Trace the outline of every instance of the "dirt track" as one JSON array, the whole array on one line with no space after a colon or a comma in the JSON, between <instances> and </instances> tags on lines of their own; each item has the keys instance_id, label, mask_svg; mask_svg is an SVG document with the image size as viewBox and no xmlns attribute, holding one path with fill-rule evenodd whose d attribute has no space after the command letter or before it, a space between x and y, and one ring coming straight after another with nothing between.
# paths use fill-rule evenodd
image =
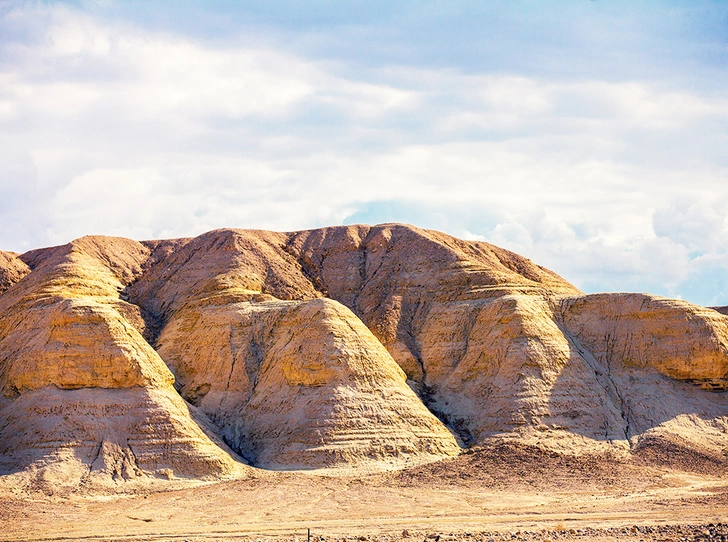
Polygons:
<instances>
[{"instance_id":1,"label":"dirt track","mask_svg":"<svg viewBox=\"0 0 728 542\"><path fill-rule=\"evenodd\" d=\"M0 506L0 540L214 540L305 539L309 527L316 542L323 539L406 540L440 542L453 539L474 540L723 540L728 533L728 477L713 466L697 465L692 471L599 458L580 459L543 455L532 449L489 449L453 460L396 472L351 476L329 476L318 474L262 472L253 478L153 493L140 487L134 494L87 495L82 492L48 495L4 492Z\"/></svg>"}]
</instances>

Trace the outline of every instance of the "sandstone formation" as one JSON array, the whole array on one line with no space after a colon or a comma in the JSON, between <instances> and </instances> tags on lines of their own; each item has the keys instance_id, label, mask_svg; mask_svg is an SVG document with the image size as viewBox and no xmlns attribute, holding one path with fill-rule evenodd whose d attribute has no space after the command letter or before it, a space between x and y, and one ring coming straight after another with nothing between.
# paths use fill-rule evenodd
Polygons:
<instances>
[{"instance_id":1,"label":"sandstone formation","mask_svg":"<svg viewBox=\"0 0 728 542\"><path fill-rule=\"evenodd\" d=\"M18 254L10 252L0 251L0 293L4 292L24 276L30 272L29 267L20 259Z\"/></svg>"},{"instance_id":2,"label":"sandstone formation","mask_svg":"<svg viewBox=\"0 0 728 542\"><path fill-rule=\"evenodd\" d=\"M83 238L66 246L24 254L24 259L33 271L0 296L0 472L16 472L23 469L37 470L42 477L59 477L72 483L81 479L127 479L144 475L203 477L237 474L239 467L220 441L194 419L202 416L193 413L173 388L173 376L159 356L128 321L139 319L138 309L120 300L119 293L139 272L149 250L134 241L109 238Z\"/></svg>"},{"instance_id":3,"label":"sandstone formation","mask_svg":"<svg viewBox=\"0 0 728 542\"><path fill-rule=\"evenodd\" d=\"M295 234L287 250L297 256L307 274L321 292L350 306L373 331L418 387L422 399L470 445L494 437L512 437L564 449L593 449L601 443L632 447L646 433L686 438L707 435L696 440L717 453L728 444L725 428L728 412L726 396L707 393L685 382L696 381L709 389L725 389L728 361L726 320L712 311L681 302L618 294L585 296L561 278L519 256L485 243L460 241L439 233L397 226L333 228ZM645 360L637 366L621 351L604 358L597 345L603 340L631 344L632 356ZM603 331L615 321L624 323L610 334ZM629 374L617 378L622 363Z\"/></svg>"},{"instance_id":4,"label":"sandstone formation","mask_svg":"<svg viewBox=\"0 0 728 542\"><path fill-rule=\"evenodd\" d=\"M188 475L225 475L235 469L235 452L259 468L292 469L355 465L397 465L453 456L460 448L506 438L577 454L606 449L625 454L665 440L721 457L728 444L728 318L714 310L643 294L584 294L557 275L520 256L485 243L462 241L444 234L402 225L336 227L289 233L224 229L191 239L139 242L113 238L84 238L64 246L18 255L0 252L0 320L0 446L13 465L27 466L71 450L83 465L104 464L107 471L148 474L167 468L184 475L180 462L191 465ZM43 429L43 420L63 428L63 439ZM159 420L159 429L143 432L143 420ZM156 448L162 441L183 443L164 452ZM40 404L54 408L30 421Z\"/></svg>"},{"instance_id":5,"label":"sandstone formation","mask_svg":"<svg viewBox=\"0 0 728 542\"><path fill-rule=\"evenodd\" d=\"M177 376L182 396L199 406L221 429L226 441L255 465L277 469L358 464L363 462L405 463L409 458L455 456L459 449L454 437L435 416L430 413L405 382L405 374L371 333L346 307L327 298L300 302L271 300L220 304L213 303L185 308L168 323L158 342L160 352Z\"/></svg>"},{"instance_id":6,"label":"sandstone formation","mask_svg":"<svg viewBox=\"0 0 728 542\"><path fill-rule=\"evenodd\" d=\"M348 465L364 462L403 463L409 459L446 457L459 451L455 438L439 420L429 412L405 382L405 374L367 328L345 307L330 299L316 299L321 295L304 275L298 262L284 249L286 236L268 232L239 232L227 230L203 235L181 247L129 288L128 295L164 326L157 343L158 351L174 372L182 396L198 406L216 423L228 444L256 465L277 469Z\"/></svg>"}]
</instances>

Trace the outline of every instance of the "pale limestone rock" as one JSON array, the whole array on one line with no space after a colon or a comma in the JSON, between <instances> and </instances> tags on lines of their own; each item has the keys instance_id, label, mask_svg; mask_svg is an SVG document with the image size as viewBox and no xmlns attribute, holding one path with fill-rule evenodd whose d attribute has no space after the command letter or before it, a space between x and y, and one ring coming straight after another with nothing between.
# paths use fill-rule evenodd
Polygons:
<instances>
[{"instance_id":1,"label":"pale limestone rock","mask_svg":"<svg viewBox=\"0 0 728 542\"><path fill-rule=\"evenodd\" d=\"M557 318L563 325L573 345L596 369L617 395L615 403L620 407L626 437L637 447L642 439L655 437L680 438L690 447L719 454L728 447L728 398L726 393L713 393L713 389L725 389L728 382L728 318L708 309L678 300L672 300L641 294L599 294L558 300ZM706 381L717 386L705 386Z\"/></svg>"},{"instance_id":2,"label":"pale limestone rock","mask_svg":"<svg viewBox=\"0 0 728 542\"><path fill-rule=\"evenodd\" d=\"M25 279L0 296L0 440L3 449L0 470L5 473L31 468L67 473L72 480L88 465L87 476L153 476L157 469L171 469L180 476L209 477L237 474L242 467L204 426L204 416L193 414L173 389L173 376L160 357L117 309L127 304L118 298L125 285L139 275L150 250L133 241L110 238L85 238L67 245L23 255L34 269ZM108 456L110 463L96 473L99 458Z\"/></svg>"},{"instance_id":3,"label":"pale limestone rock","mask_svg":"<svg viewBox=\"0 0 728 542\"><path fill-rule=\"evenodd\" d=\"M101 394L92 401L141 404L129 420L137 420L145 408L160 414L155 438L130 445L117 435L129 435L135 422L105 420L98 431L89 427L79 431L78 446L53 441L43 450L20 438L5 460L27 451L35 466L49 457L84 457L79 464L114 480L151 472L166 476L168 465L181 465L169 451L145 462L166 439L196 466L190 476L230 472L228 452L203 434L213 430L256 464L273 468L395 464L445 457L458 451L454 438L406 386L401 368L422 400L469 444L507 438L571 452L636 449L650 438L671 438L714 454L728 446L728 394L719 391L728 374L728 319L717 312L681 302L634 294L584 295L560 277L522 257L485 243L462 241L440 233L401 225L337 227L290 233L220 229L192 239L140 242L111 238L83 238L69 245L0 258L0 273L13 267L12 284L0 297L0 408L14 434L33 435L21 405L33 405L52 390L57 410L79 425L94 413L67 414L62 404L88 389ZM216 425L206 429L204 417L179 399L170 384L174 372L181 395L211 417Z\"/></svg>"},{"instance_id":4,"label":"pale limestone rock","mask_svg":"<svg viewBox=\"0 0 728 542\"><path fill-rule=\"evenodd\" d=\"M609 365L617 360L625 365L642 368L653 367L665 375L679 380L728 378L728 319L712 310L682 301L666 299L642 294L597 294L562 300L559 308L564 325L602 364Z\"/></svg>"},{"instance_id":5,"label":"pale limestone rock","mask_svg":"<svg viewBox=\"0 0 728 542\"><path fill-rule=\"evenodd\" d=\"M116 309L114 304L99 302L87 297L77 298L61 298L55 302L36 301L26 306L22 313L16 311L15 318L4 318L5 330L0 341L0 357L9 364L3 378L0 393L13 394L52 385L62 389L75 389L87 387L113 388L146 387L171 387L174 379L166 366L156 353Z\"/></svg>"},{"instance_id":6,"label":"pale limestone rock","mask_svg":"<svg viewBox=\"0 0 728 542\"><path fill-rule=\"evenodd\" d=\"M548 301L542 297L527 295L509 295L489 300L443 303L433 308L420 333L420 350L427 377L426 382L433 392L432 408L444 412L477 443L493 436L521 435L529 429L539 430L543 439L549 437L547 431L563 428L572 431L578 430L586 437L593 439L624 439L619 412L614 406L607 391L596 383L593 371L570 346L568 340L553 320Z\"/></svg>"},{"instance_id":7,"label":"pale limestone rock","mask_svg":"<svg viewBox=\"0 0 728 542\"><path fill-rule=\"evenodd\" d=\"M614 377L572 332L559 308L562 299L581 300L580 292L556 275L519 256L485 243L461 241L443 234L400 225L334 227L294 233L285 236L256 231L223 230L207 234L162 265L169 277L185 277L173 286L165 286L171 297L158 290L151 306L163 309L199 295L232 303L257 291L291 299L327 296L344 303L363 320L401 366L422 398L471 444L491 438L518 438L558 448L587 450L610 444L623 448L639 434L665 427L697 406L704 416L689 416L697 430L714 434L716 443L725 437L720 429L727 416L726 399L661 377L651 365L624 379ZM726 357L718 342L706 338L702 366L711 368L711 375L719 374ZM672 329L682 315L694 310L683 303L673 315L654 313L655 325ZM658 396L687 396L686 402L663 399L654 404L655 415L640 406L639 396L650 397L654 387ZM144 276L134 288L148 292L151 280ZM180 289L180 283L205 284L205 288ZM629 386L640 379L652 383L646 388ZM209 268L203 265L205 249L211 251ZM703 310L695 319L712 318ZM146 307L143 295L135 299ZM163 276L153 269L150 277Z\"/></svg>"},{"instance_id":8,"label":"pale limestone rock","mask_svg":"<svg viewBox=\"0 0 728 542\"><path fill-rule=\"evenodd\" d=\"M25 262L20 259L18 254L0 250L0 295L26 275L30 273L30 269Z\"/></svg>"},{"instance_id":9,"label":"pale limestone rock","mask_svg":"<svg viewBox=\"0 0 728 542\"><path fill-rule=\"evenodd\" d=\"M144 307L150 314L164 322L177 310L185 306L190 300L223 294L230 296L237 293L244 294L251 291L268 294L280 299L308 299L321 296L302 272L300 264L285 250L287 239L285 234L253 230L214 230L173 248L126 290L129 300Z\"/></svg>"},{"instance_id":10,"label":"pale limestone rock","mask_svg":"<svg viewBox=\"0 0 728 542\"><path fill-rule=\"evenodd\" d=\"M89 480L100 483L156 476L159 470L171 469L175 476L209 479L234 475L242 472L242 467L233 461L223 445L210 431L206 421L184 402L173 389L136 387L117 389L87 387L71 390L62 390L50 386L22 393L18 398L0 400L0 419L3 423L0 433L0 473L6 474L29 468L40 469L72 458L75 464L70 468L77 470L75 482Z\"/></svg>"},{"instance_id":11,"label":"pale limestone rock","mask_svg":"<svg viewBox=\"0 0 728 542\"><path fill-rule=\"evenodd\" d=\"M320 291L350 307L402 364L410 377L417 379L421 372L418 348L417 332L433 304L458 300L490 298L512 293L530 293L535 295L578 294L578 290L558 276L520 256L485 243L462 241L441 233L401 225L353 226L307 231L292 234L287 250L298 257L306 274Z\"/></svg>"},{"instance_id":12,"label":"pale limestone rock","mask_svg":"<svg viewBox=\"0 0 728 542\"><path fill-rule=\"evenodd\" d=\"M426 373L431 408L446 414L452 425L477 443L490 438L510 438L571 452L594 452L608 445L623 449L636 444L645 435L682 436L695 447L718 453L728 445L728 403L724 394L716 394L660 374L661 365L633 364L629 358L615 355L609 362L599 354L595 356L570 329L561 313L554 309L569 304L550 301L544 297L511 295L491 300L455 302L432 308L419 334L420 353ZM654 317L653 322L682 334L678 325L664 315ZM725 360L716 348L716 358L699 357L698 367L705 363L711 367ZM683 310L701 313L702 308L684 305ZM628 319L629 306L622 306L622 317ZM644 336L636 344L650 345ZM689 375L694 379L702 374L698 371ZM722 322L718 321L716 326L719 336Z\"/></svg>"},{"instance_id":13,"label":"pale limestone rock","mask_svg":"<svg viewBox=\"0 0 728 542\"><path fill-rule=\"evenodd\" d=\"M318 299L304 302L270 300L220 304L210 301L188 306L173 316L159 339L159 352L175 372L182 396L199 406L221 429L226 441L257 466L279 469L293 469L362 464L400 465L450 456L459 452L455 438L425 407L405 383L405 375L382 346L350 311L335 301Z\"/></svg>"},{"instance_id":14,"label":"pale limestone rock","mask_svg":"<svg viewBox=\"0 0 728 542\"><path fill-rule=\"evenodd\" d=\"M714 394L660 375L681 379L710 379L702 385L717 390L726 372L726 319L715 312L682 302L660 301L651 311L635 317L635 308L621 295L583 296L565 281L522 257L484 243L460 241L445 235L396 224L373 227L330 228L295 234L290 244L319 289L350 306L367 324L411 378L419 383L423 398L471 443L494 437L513 437L564 449L593 449L603 442L623 447L643 433L658 431L689 433L696 444L704 433L713 447L728 445L725 427L728 416L728 402L724 394ZM621 336L614 336L622 349L613 357L626 366L620 377L611 374L601 353L605 327L614 326L614 319L623 321ZM620 357L627 343L650 362L636 364L630 356ZM559 307L565 296L572 309L566 316ZM615 362L612 374L620 371Z\"/></svg>"}]
</instances>

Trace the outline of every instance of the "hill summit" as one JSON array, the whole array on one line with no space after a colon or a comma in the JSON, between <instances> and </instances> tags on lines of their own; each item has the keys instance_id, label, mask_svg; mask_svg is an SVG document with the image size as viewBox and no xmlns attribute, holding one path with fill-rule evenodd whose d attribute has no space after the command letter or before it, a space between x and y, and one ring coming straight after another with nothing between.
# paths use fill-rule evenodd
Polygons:
<instances>
[{"instance_id":1,"label":"hill summit","mask_svg":"<svg viewBox=\"0 0 728 542\"><path fill-rule=\"evenodd\" d=\"M394 468L452 457L469 448L507 440L567 454L633 454L650 447L676 446L721 459L728 446L728 317L712 309L644 294L585 294L554 273L521 256L483 242L466 241L404 224L334 227L290 233L229 229L215 230L195 238L144 242L101 236L84 237L63 246L34 250L21 255L0 251L0 473L29 483L40 480L73 485L164 478L216 479L250 474L257 467L280 470L332 468Z\"/></svg>"}]
</instances>

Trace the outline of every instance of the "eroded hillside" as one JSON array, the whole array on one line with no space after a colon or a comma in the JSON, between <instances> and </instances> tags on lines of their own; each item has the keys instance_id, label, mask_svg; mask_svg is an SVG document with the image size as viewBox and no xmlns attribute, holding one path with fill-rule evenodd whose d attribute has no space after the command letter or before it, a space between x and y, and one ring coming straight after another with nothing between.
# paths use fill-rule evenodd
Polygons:
<instances>
[{"instance_id":1,"label":"eroded hillside","mask_svg":"<svg viewBox=\"0 0 728 542\"><path fill-rule=\"evenodd\" d=\"M728 318L714 310L644 294L585 295L557 275L520 256L485 243L462 241L441 233L400 225L334 227L293 233L224 229L189 239L141 242L109 237L86 237L63 246L0 257L0 474L33 479L55 477L73 483L168 477L210 478L243 475L252 468L397 467L455 456L463 449L505 439L571 454L608 453L627 455L647 446L681 446L722 460L728 443Z\"/></svg>"}]
</instances>

